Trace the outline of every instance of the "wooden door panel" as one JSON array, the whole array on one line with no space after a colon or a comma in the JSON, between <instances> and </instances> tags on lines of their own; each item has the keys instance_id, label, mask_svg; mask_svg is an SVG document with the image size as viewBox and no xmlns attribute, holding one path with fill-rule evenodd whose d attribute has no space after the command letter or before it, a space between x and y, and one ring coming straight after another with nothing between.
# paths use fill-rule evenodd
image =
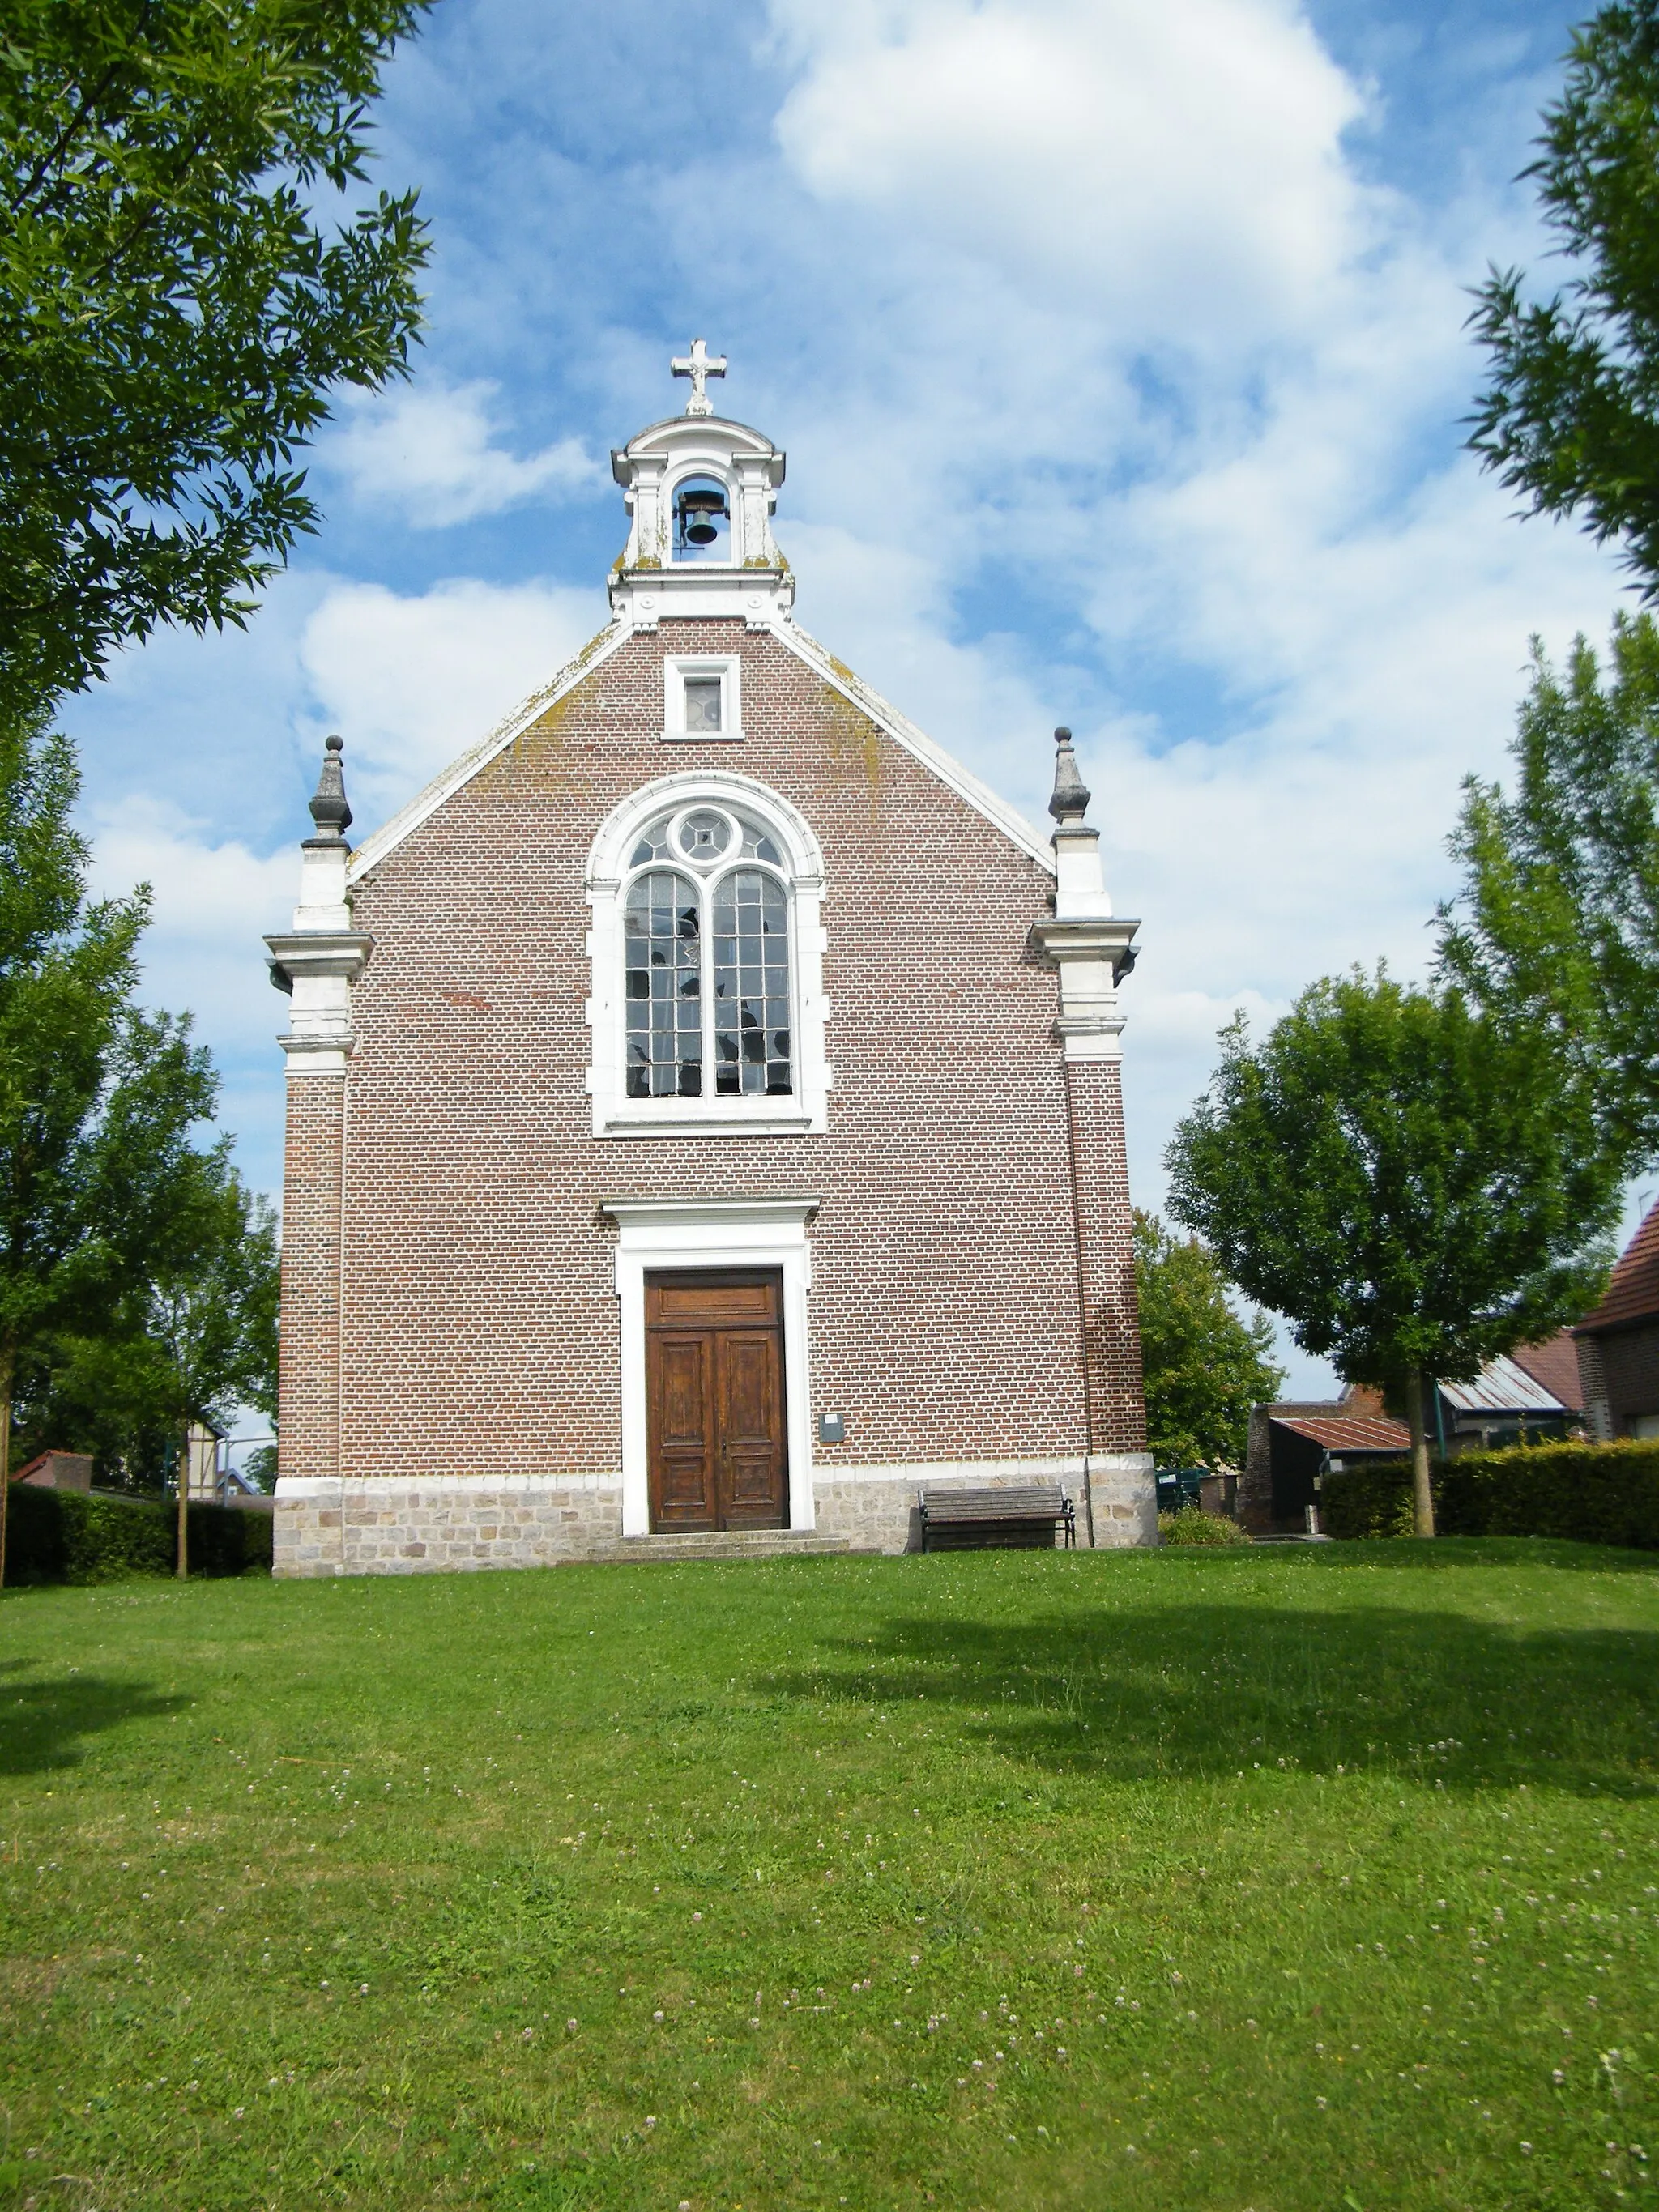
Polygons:
<instances>
[{"instance_id":1,"label":"wooden door panel","mask_svg":"<svg viewBox=\"0 0 1659 2212\"><path fill-rule=\"evenodd\" d=\"M653 1336L648 1413L653 1519L663 1526L714 1528L719 1525L719 1504L715 1471L714 1340L705 1334L661 1334Z\"/></svg>"},{"instance_id":2,"label":"wooden door panel","mask_svg":"<svg viewBox=\"0 0 1659 2212\"><path fill-rule=\"evenodd\" d=\"M720 1462L726 1520L751 1525L786 1525L781 1346L778 1331L722 1331L717 1337Z\"/></svg>"},{"instance_id":3,"label":"wooden door panel","mask_svg":"<svg viewBox=\"0 0 1659 2212\"><path fill-rule=\"evenodd\" d=\"M661 1529L787 1526L787 1468L782 1356L781 1281L775 1271L647 1276L646 1286L647 1431L652 1526Z\"/></svg>"}]
</instances>

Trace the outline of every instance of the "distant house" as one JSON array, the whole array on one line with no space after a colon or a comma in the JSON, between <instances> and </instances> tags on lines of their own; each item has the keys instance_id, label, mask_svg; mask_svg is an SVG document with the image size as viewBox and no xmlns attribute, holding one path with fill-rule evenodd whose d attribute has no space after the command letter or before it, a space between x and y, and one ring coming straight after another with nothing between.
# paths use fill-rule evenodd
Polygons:
<instances>
[{"instance_id":1,"label":"distant house","mask_svg":"<svg viewBox=\"0 0 1659 2212\"><path fill-rule=\"evenodd\" d=\"M1470 1382L1438 1385L1439 1407L1429 1408L1429 1435L1451 1455L1465 1449L1498 1448L1523 1441L1565 1436L1584 1423L1584 1403L1574 1340L1571 1331L1562 1330L1553 1338L1491 1360Z\"/></svg>"},{"instance_id":2,"label":"distant house","mask_svg":"<svg viewBox=\"0 0 1659 2212\"><path fill-rule=\"evenodd\" d=\"M1380 1393L1351 1385L1337 1401L1284 1401L1252 1407L1245 1473L1237 1496L1237 1518L1257 1533L1303 1528L1307 1508L1318 1501L1317 1482L1325 1471L1369 1460L1397 1458L1409 1449L1409 1430L1383 1413Z\"/></svg>"},{"instance_id":3,"label":"distant house","mask_svg":"<svg viewBox=\"0 0 1659 2212\"><path fill-rule=\"evenodd\" d=\"M1659 1437L1659 1206L1650 1210L1615 1267L1602 1301L1574 1330L1586 1425L1598 1440Z\"/></svg>"},{"instance_id":4,"label":"distant house","mask_svg":"<svg viewBox=\"0 0 1659 2212\"><path fill-rule=\"evenodd\" d=\"M1237 1517L1261 1533L1301 1529L1324 1474L1369 1461L1400 1458L1411 1448L1407 1424L1386 1413L1379 1392L1351 1387L1337 1401L1288 1401L1252 1408L1246 1472L1238 1492ZM1583 1395L1578 1384L1578 1358L1571 1333L1563 1330L1554 1338L1492 1360L1468 1383L1441 1383L1428 1392L1425 1423L1431 1451L1447 1455L1568 1434L1584 1420Z\"/></svg>"}]
</instances>

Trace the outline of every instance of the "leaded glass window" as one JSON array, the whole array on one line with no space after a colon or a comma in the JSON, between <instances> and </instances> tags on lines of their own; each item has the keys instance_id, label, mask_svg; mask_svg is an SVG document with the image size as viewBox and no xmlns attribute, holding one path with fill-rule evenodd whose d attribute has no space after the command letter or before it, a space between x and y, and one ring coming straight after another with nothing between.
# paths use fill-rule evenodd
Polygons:
<instances>
[{"instance_id":1,"label":"leaded glass window","mask_svg":"<svg viewBox=\"0 0 1659 2212\"><path fill-rule=\"evenodd\" d=\"M787 1095L792 1090L787 903L781 884L771 875L753 868L731 870L718 881L712 902L714 1066L717 1093L723 1095Z\"/></svg>"},{"instance_id":2,"label":"leaded glass window","mask_svg":"<svg viewBox=\"0 0 1659 2212\"><path fill-rule=\"evenodd\" d=\"M794 1092L789 886L775 841L764 825L726 805L708 803L675 809L646 825L634 841L623 902L626 1091L629 1097L781 1097Z\"/></svg>"},{"instance_id":3,"label":"leaded glass window","mask_svg":"<svg viewBox=\"0 0 1659 2212\"><path fill-rule=\"evenodd\" d=\"M629 890L624 912L627 1092L631 1097L702 1096L703 1030L702 1006L702 937L701 904L696 886L684 876L655 868L635 879Z\"/></svg>"}]
</instances>

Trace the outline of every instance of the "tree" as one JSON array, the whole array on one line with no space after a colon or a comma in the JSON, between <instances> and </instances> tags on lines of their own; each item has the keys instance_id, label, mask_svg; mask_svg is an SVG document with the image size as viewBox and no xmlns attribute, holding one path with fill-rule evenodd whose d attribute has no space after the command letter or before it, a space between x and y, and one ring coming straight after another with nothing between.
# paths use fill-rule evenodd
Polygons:
<instances>
[{"instance_id":1,"label":"tree","mask_svg":"<svg viewBox=\"0 0 1659 2212\"><path fill-rule=\"evenodd\" d=\"M1329 1358L1347 1381L1382 1387L1403 1400L1410 1422L1417 1533L1433 1534L1424 1410L1425 1379L1468 1380L1486 1360L1578 1317L1601 1291L1610 1255L1604 1240L1618 1213L1620 1184L1585 1096L1543 1033L1508 1025L1472 1009L1457 989L1402 987L1381 969L1316 981L1255 1048L1242 1017L1222 1035L1222 1059L1206 1093L1178 1127L1170 1153L1172 1213L1208 1241L1227 1277L1260 1304L1288 1316L1301 1348Z\"/></svg>"},{"instance_id":2,"label":"tree","mask_svg":"<svg viewBox=\"0 0 1659 2212\"><path fill-rule=\"evenodd\" d=\"M1545 218L1577 271L1547 301L1523 301L1524 272L1493 270L1480 290L1473 324L1492 359L1491 380L1478 399L1470 444L1505 484L1527 495L1534 512L1583 515L1599 543L1619 537L1649 597L1659 591L1659 0L1616 0L1573 32L1562 99L1545 111L1540 156L1523 174L1537 179Z\"/></svg>"},{"instance_id":3,"label":"tree","mask_svg":"<svg viewBox=\"0 0 1659 2212\"><path fill-rule=\"evenodd\" d=\"M1591 1096L1607 1145L1630 1166L1659 1154L1659 1066L1652 1043L1659 1030L1659 626L1644 616L1614 620L1606 683L1595 652L1579 637L1560 676L1534 641L1530 692L1521 708L1512 754L1517 771L1514 793L1469 778L1452 850L1464 866L1460 896L1440 910L1443 972L1498 1021L1548 1031L1553 1052Z\"/></svg>"},{"instance_id":4,"label":"tree","mask_svg":"<svg viewBox=\"0 0 1659 2212\"><path fill-rule=\"evenodd\" d=\"M276 1413L279 1261L274 1213L264 1200L248 1192L230 1162L228 1138L202 1152L190 1147L188 1128L174 1115L134 1115L129 1093L121 1113L100 1133L100 1148L116 1171L137 1167L127 1184L127 1242L137 1253L92 1335L66 1330L41 1342L30 1375L19 1389L21 1417L38 1448L52 1441L92 1452L96 1465L160 1480L168 1465L178 1465L178 1571L187 1571L186 1484L183 1478L183 1440L198 1422L222 1429L243 1403Z\"/></svg>"},{"instance_id":5,"label":"tree","mask_svg":"<svg viewBox=\"0 0 1659 2212\"><path fill-rule=\"evenodd\" d=\"M1272 1360L1273 1324L1259 1311L1245 1320L1235 1311L1214 1254L1195 1237L1182 1240L1171 1235L1155 1215L1135 1210L1134 1251L1149 1443L1157 1466L1241 1466L1245 1456L1251 1406L1276 1397L1285 1375Z\"/></svg>"},{"instance_id":6,"label":"tree","mask_svg":"<svg viewBox=\"0 0 1659 2212\"><path fill-rule=\"evenodd\" d=\"M0 724L0 1583L3 1583L6 1492L9 1484L14 1398L64 1342L131 1343L142 1286L178 1281L216 1194L223 1206L229 1170L223 1154L194 1152L188 1133L212 1115L218 1087L207 1053L191 1042L188 1022L136 1007L137 944L148 915L145 895L88 904L85 897L86 844L69 826L78 784L72 753L63 738ZM193 1249L210 1260L211 1240Z\"/></svg>"},{"instance_id":7,"label":"tree","mask_svg":"<svg viewBox=\"0 0 1659 2212\"><path fill-rule=\"evenodd\" d=\"M172 622L198 629L246 618L250 590L270 574L316 515L292 458L326 416L328 388L341 382L374 390L403 371L419 313L415 278L428 250L412 194L380 198L327 236L314 221L314 203L363 179L367 111L395 41L413 27L428 0L9 0L0 38L0 706L24 712L89 680L112 647Z\"/></svg>"}]
</instances>

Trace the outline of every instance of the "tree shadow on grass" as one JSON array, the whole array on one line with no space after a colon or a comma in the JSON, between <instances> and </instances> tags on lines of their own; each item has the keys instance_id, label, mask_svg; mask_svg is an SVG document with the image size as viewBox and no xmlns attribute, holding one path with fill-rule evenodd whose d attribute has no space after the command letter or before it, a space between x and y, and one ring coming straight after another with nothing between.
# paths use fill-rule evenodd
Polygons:
<instances>
[{"instance_id":1,"label":"tree shadow on grass","mask_svg":"<svg viewBox=\"0 0 1659 2212\"><path fill-rule=\"evenodd\" d=\"M60 1769L78 1763L85 1741L131 1721L161 1717L184 1710L190 1701L184 1695L158 1692L142 1684L88 1674L36 1680L21 1679L25 1662L0 1667L0 1776L19 1776Z\"/></svg>"},{"instance_id":2,"label":"tree shadow on grass","mask_svg":"<svg viewBox=\"0 0 1659 2212\"><path fill-rule=\"evenodd\" d=\"M1315 1774L1376 1771L1455 1792L1524 1785L1608 1797L1659 1792L1659 1633L1647 1630L1512 1628L1453 1613L1372 1605L1352 1613L1282 1607L1194 1592L1180 1606L1077 1609L1014 1619L938 1614L875 1622L868 1637L827 1643L817 1666L764 1677L766 1692L822 1706L851 1703L896 1715L908 1705L950 1710L966 1735L1050 1771L1120 1779L1218 1778L1279 1768Z\"/></svg>"}]
</instances>

